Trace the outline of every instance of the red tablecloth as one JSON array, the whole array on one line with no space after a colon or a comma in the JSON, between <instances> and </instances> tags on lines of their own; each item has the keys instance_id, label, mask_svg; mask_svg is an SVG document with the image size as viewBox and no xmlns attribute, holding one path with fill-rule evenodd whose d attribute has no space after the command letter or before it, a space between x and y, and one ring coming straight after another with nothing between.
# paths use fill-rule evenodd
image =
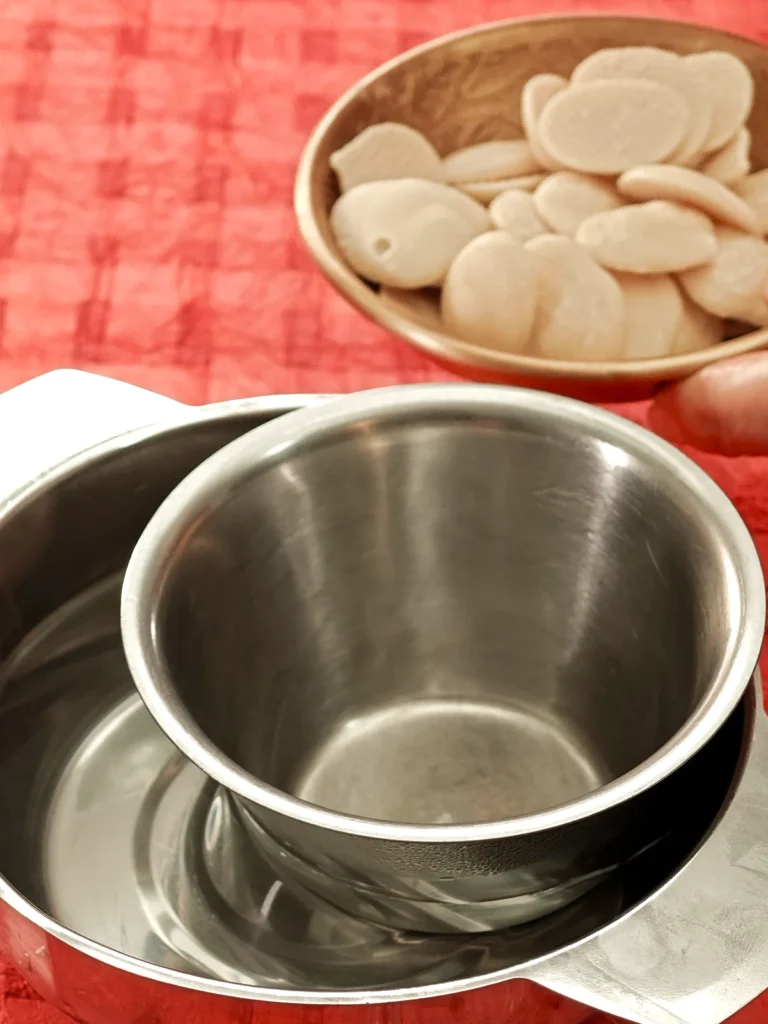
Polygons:
<instances>
[{"instance_id":1,"label":"red tablecloth","mask_svg":"<svg viewBox=\"0 0 768 1024\"><path fill-rule=\"evenodd\" d=\"M112 375L194 403L268 392L345 390L449 376L353 312L322 280L296 238L291 208L292 175L302 142L322 111L341 91L380 61L430 36L478 22L536 12L606 8L714 23L768 41L768 0L626 0L605 4L577 0L432 0L0 0L0 389L56 367L72 366ZM768 516L768 466L760 460L705 462L735 498L765 551ZM11 969L0 970L0 1024L66 1024L63 1015L41 1003ZM607 1019L532 988L522 991L514 1024L604 1024ZM768 1019L767 997L739 1015L740 1024Z\"/></svg>"}]
</instances>

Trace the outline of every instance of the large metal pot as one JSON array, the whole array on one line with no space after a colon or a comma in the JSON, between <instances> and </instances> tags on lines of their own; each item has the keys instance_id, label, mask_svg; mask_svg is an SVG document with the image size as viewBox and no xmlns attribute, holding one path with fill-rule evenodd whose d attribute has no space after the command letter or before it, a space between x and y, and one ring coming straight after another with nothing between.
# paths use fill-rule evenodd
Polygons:
<instances>
[{"instance_id":1,"label":"large metal pot","mask_svg":"<svg viewBox=\"0 0 768 1024\"><path fill-rule=\"evenodd\" d=\"M647 1024L720 1024L768 985L768 731L754 686L696 761L700 786L679 813L687 828L684 847L673 844L643 868L629 869L616 904L589 894L570 918L554 916L531 933L514 931L456 946L454 936L427 947L389 937L388 955L423 955L451 974L416 973L405 981L384 980L370 988L342 984L304 985L289 976L251 983L243 970L229 972L188 952L184 964L170 947L180 920L174 917L166 946L117 913L121 865L108 865L93 852L132 821L132 794L159 770L166 788L184 778L184 766L165 771L142 734L127 757L90 741L73 744L103 714L108 693L126 686L126 668L101 660L102 645L118 634L116 599L99 605L102 617L88 619L93 657L89 679L76 685L70 670L77 644L77 602L120 574L145 524L171 489L203 459L250 428L312 399L260 399L190 410L115 382L65 372L48 376L0 397L0 436L15 439L0 451L0 656L3 665L0 692L0 949L44 997L86 1024L134 1024L141 1020L280 1021L315 1020L321 1004L325 1021L406 1020L502 1022L514 1012L514 981L528 978L599 1008ZM176 909L194 923L201 910L172 874ZM121 714L108 720L110 736L134 728L135 704L121 704ZM227 807L212 801L217 816L206 818L206 858L216 858L216 827ZM66 630L52 628L50 615L63 607L74 608ZM248 935L223 951L231 964L252 942ZM68 823L50 812L52 793L59 808L72 796ZM333 934L325 930L321 941L332 948ZM56 432L40 427L43 412ZM118 787L121 801L103 799ZM172 822L160 840L173 839Z\"/></svg>"}]
</instances>

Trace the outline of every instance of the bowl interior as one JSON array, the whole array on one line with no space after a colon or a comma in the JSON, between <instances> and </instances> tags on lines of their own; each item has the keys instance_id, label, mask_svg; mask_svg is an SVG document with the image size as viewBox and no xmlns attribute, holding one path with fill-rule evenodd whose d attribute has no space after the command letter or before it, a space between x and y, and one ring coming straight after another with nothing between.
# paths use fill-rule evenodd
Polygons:
<instances>
[{"instance_id":1,"label":"bowl interior","mask_svg":"<svg viewBox=\"0 0 768 1024\"><path fill-rule=\"evenodd\" d=\"M141 557L154 566L142 617L166 702L181 710L221 753L261 783L323 808L360 818L433 825L499 821L563 805L631 772L668 742L712 692L734 652L744 616L737 554L716 504L650 450L657 444L626 446L568 416L559 404L542 410L508 407L504 415L447 401L437 409L378 409L317 436L296 424L293 445L272 460L252 457L257 435L206 466L172 498L179 513L168 534L161 525Z\"/></svg>"},{"instance_id":2,"label":"bowl interior","mask_svg":"<svg viewBox=\"0 0 768 1024\"><path fill-rule=\"evenodd\" d=\"M469 345L442 330L427 313L412 315L381 300L375 289L360 279L343 261L329 225L329 212L338 195L337 181L328 161L331 154L370 125L389 120L405 123L423 132L443 155L466 145L496 139L521 137L520 96L523 85L534 73L553 72L568 76L582 59L602 46L653 45L684 54L713 49L728 50L744 60L754 75L756 94L750 123L754 169L768 166L768 49L756 42L703 26L653 19L601 16L578 16L518 20L485 26L439 40L409 52L373 72L338 101L318 126L304 153L297 178L296 202L299 224L307 244L327 276L358 307L382 325L450 364L472 368L473 377L488 377L487 371L514 369L520 374L601 377L675 377L721 357L768 344L768 330L755 331L709 350L678 357L627 362L591 364L512 355Z\"/></svg>"}]
</instances>

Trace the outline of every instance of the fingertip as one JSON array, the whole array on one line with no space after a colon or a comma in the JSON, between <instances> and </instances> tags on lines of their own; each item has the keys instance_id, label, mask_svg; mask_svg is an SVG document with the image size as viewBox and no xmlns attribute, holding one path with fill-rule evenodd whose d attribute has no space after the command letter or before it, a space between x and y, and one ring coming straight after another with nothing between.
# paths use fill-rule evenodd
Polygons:
<instances>
[{"instance_id":1,"label":"fingertip","mask_svg":"<svg viewBox=\"0 0 768 1024\"><path fill-rule=\"evenodd\" d=\"M689 445L703 451L726 455L768 454L768 353L753 353L710 365L689 378L671 385L657 396L649 411L649 423L652 429L674 444Z\"/></svg>"}]
</instances>

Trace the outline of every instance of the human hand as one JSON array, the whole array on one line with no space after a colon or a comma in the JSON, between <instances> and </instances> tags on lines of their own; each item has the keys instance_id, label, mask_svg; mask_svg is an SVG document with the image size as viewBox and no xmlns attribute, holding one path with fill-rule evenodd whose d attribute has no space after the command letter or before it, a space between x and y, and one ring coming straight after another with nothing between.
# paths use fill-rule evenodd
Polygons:
<instances>
[{"instance_id":1,"label":"human hand","mask_svg":"<svg viewBox=\"0 0 768 1024\"><path fill-rule=\"evenodd\" d=\"M750 354L712 364L686 379L666 388L653 400L649 415L649 427L672 443L691 445L701 450L726 455L768 455L768 352Z\"/></svg>"}]
</instances>

